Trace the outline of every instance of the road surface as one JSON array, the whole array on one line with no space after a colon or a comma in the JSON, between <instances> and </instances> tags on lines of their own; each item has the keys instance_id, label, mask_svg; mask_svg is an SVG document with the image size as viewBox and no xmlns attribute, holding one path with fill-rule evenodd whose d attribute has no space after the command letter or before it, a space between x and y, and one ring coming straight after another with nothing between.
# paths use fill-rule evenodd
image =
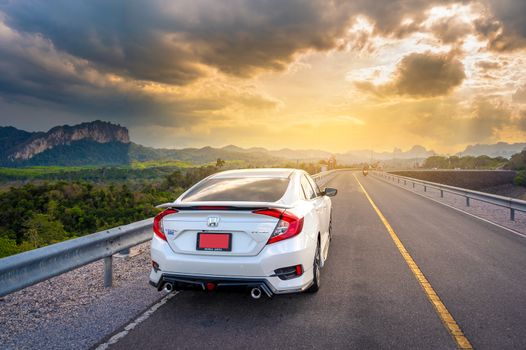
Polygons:
<instances>
[{"instance_id":1,"label":"road surface","mask_svg":"<svg viewBox=\"0 0 526 350\"><path fill-rule=\"evenodd\" d=\"M146 348L158 349L223 348L235 349L286 348L397 349L455 349L459 346L404 257L361 187L360 182L433 289L470 344L476 349L526 349L526 239L510 232L369 176L364 177L358 173L343 172L336 175L327 186L339 188L339 195L333 199L333 239L329 259L322 273L322 287L317 294L277 296L271 299L252 300L247 294L180 292L110 348L115 349Z\"/></svg>"}]
</instances>

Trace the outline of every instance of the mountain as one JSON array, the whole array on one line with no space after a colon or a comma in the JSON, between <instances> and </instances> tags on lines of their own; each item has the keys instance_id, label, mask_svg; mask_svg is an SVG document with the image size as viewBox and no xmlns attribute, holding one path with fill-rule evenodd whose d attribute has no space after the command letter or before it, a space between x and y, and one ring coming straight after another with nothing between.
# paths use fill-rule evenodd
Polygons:
<instances>
[{"instance_id":1,"label":"mountain","mask_svg":"<svg viewBox=\"0 0 526 350\"><path fill-rule=\"evenodd\" d=\"M40 132L34 133L23 143L15 146L10 152L8 158L12 161L21 161L28 160L39 154L58 146L70 145L75 142L82 140L93 141L97 143L107 143L114 142L129 143L129 134L126 128L106 122L98 121L87 123L83 123L78 125L72 126L67 125L54 127L45 133Z\"/></svg>"},{"instance_id":2,"label":"mountain","mask_svg":"<svg viewBox=\"0 0 526 350\"><path fill-rule=\"evenodd\" d=\"M134 161L178 160L198 165L214 162L219 158L234 161L243 161L254 166L276 166L299 162L315 162L335 156L339 164L349 164L365 162L382 160L403 159L422 159L435 154L421 146L415 146L406 152L396 148L393 152L373 152L369 150L361 150L338 154L316 149L296 150L286 148L278 150L268 150L261 147L243 148L233 145L217 148L212 147L173 149L161 149L144 146L130 142L128 128L103 121L95 121L71 126L67 125L55 127L46 132L29 132L10 127L0 127L0 165L10 167L42 165L76 166L83 165L124 165Z\"/></svg>"},{"instance_id":3,"label":"mountain","mask_svg":"<svg viewBox=\"0 0 526 350\"><path fill-rule=\"evenodd\" d=\"M294 150L286 148L275 151L267 151L274 155L291 160L314 161L323 159L327 159L333 155L333 153L328 152L320 150L312 150L314 149L306 150Z\"/></svg>"},{"instance_id":4,"label":"mountain","mask_svg":"<svg viewBox=\"0 0 526 350\"><path fill-rule=\"evenodd\" d=\"M505 142L501 142L494 144L482 144L470 145L465 148L465 150L457 154L459 156L477 156L486 155L492 157L496 157L500 156L508 159L514 154L519 153L526 148L526 143L514 143L510 144Z\"/></svg>"},{"instance_id":5,"label":"mountain","mask_svg":"<svg viewBox=\"0 0 526 350\"><path fill-rule=\"evenodd\" d=\"M403 151L397 147L391 152L378 152L370 150L353 150L340 155L336 155L337 160L341 163L347 164L368 162L396 160L421 160L436 154L433 150L428 150L422 146L416 145L407 151Z\"/></svg>"},{"instance_id":6,"label":"mountain","mask_svg":"<svg viewBox=\"0 0 526 350\"><path fill-rule=\"evenodd\" d=\"M316 149L296 150L287 148L276 150L269 150L261 147L243 148L231 144L220 148L210 147L174 149L162 149L143 146L130 141L128 129L122 126L102 121L95 121L71 126L66 125L55 127L46 132L29 132L10 127L0 127L0 166L13 167L35 165L122 165L135 161L177 160L199 165L215 162L217 158L234 161L241 161L254 166L275 166L305 162L317 162L334 156L339 164L354 164L380 161L384 164L414 164L436 154L431 150L427 150L424 146L416 145L406 151L396 148L389 152L378 152L366 149L349 151L342 153L333 153ZM508 158L526 148L526 143L510 143L500 142L496 144L479 144L467 146L465 150L457 154L464 156L468 155L473 156L487 155L493 157L500 156Z\"/></svg>"},{"instance_id":7,"label":"mountain","mask_svg":"<svg viewBox=\"0 0 526 350\"><path fill-rule=\"evenodd\" d=\"M125 165L130 163L130 144L121 142L108 142L102 143L87 139L83 139L66 145L59 145L48 150L37 154L27 161L22 162L23 165L42 166L73 166L96 165Z\"/></svg>"},{"instance_id":8,"label":"mountain","mask_svg":"<svg viewBox=\"0 0 526 350\"><path fill-rule=\"evenodd\" d=\"M160 160L178 160L193 163L197 165L207 163L214 162L219 158L226 160L241 160L256 165L277 165L283 163L283 158L272 155L267 150L258 148L246 149L240 148L236 146L229 146L221 148L206 147L200 148L168 149L159 149L142 146L137 144L131 143L130 152L130 159L137 161Z\"/></svg>"},{"instance_id":9,"label":"mountain","mask_svg":"<svg viewBox=\"0 0 526 350\"><path fill-rule=\"evenodd\" d=\"M0 127L0 159L8 159L10 149L15 145L21 144L27 141L33 134L33 133L17 129L13 127Z\"/></svg>"},{"instance_id":10,"label":"mountain","mask_svg":"<svg viewBox=\"0 0 526 350\"><path fill-rule=\"evenodd\" d=\"M67 125L54 127L47 132L29 132L10 127L0 127L0 163L5 166L40 165L87 165L110 164L121 164L129 161L129 136L127 128L103 121L95 121L72 126Z\"/></svg>"}]
</instances>

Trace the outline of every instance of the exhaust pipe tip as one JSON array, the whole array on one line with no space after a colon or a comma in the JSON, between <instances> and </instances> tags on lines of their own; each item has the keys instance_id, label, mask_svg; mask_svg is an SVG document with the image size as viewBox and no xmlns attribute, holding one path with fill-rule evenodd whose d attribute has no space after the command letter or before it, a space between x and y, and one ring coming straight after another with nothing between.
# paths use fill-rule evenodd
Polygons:
<instances>
[{"instance_id":1,"label":"exhaust pipe tip","mask_svg":"<svg viewBox=\"0 0 526 350\"><path fill-rule=\"evenodd\" d=\"M261 289L257 287L256 287L251 290L250 294L253 299L259 299L261 297L262 293Z\"/></svg>"},{"instance_id":2,"label":"exhaust pipe tip","mask_svg":"<svg viewBox=\"0 0 526 350\"><path fill-rule=\"evenodd\" d=\"M173 290L173 285L170 283L165 283L163 290L166 292L172 292Z\"/></svg>"}]
</instances>

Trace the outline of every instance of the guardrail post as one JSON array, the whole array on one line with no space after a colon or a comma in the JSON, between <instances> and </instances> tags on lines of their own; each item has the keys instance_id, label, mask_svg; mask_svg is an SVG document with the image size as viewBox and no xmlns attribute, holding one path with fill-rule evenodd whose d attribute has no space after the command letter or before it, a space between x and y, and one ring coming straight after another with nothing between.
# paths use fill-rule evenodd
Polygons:
<instances>
[{"instance_id":1,"label":"guardrail post","mask_svg":"<svg viewBox=\"0 0 526 350\"><path fill-rule=\"evenodd\" d=\"M441 198L443 198L444 197L444 193L442 189L440 191Z\"/></svg>"},{"instance_id":2,"label":"guardrail post","mask_svg":"<svg viewBox=\"0 0 526 350\"><path fill-rule=\"evenodd\" d=\"M428 186L424 185L424 192L427 192L427 187Z\"/></svg>"},{"instance_id":3,"label":"guardrail post","mask_svg":"<svg viewBox=\"0 0 526 350\"><path fill-rule=\"evenodd\" d=\"M104 258L104 287L111 287L112 285L112 268L113 256L109 256Z\"/></svg>"},{"instance_id":4,"label":"guardrail post","mask_svg":"<svg viewBox=\"0 0 526 350\"><path fill-rule=\"evenodd\" d=\"M415 188L415 183L413 181L412 185L414 185L411 187Z\"/></svg>"},{"instance_id":5,"label":"guardrail post","mask_svg":"<svg viewBox=\"0 0 526 350\"><path fill-rule=\"evenodd\" d=\"M511 208L510 209L510 219L511 221L515 221L515 209Z\"/></svg>"},{"instance_id":6,"label":"guardrail post","mask_svg":"<svg viewBox=\"0 0 526 350\"><path fill-rule=\"evenodd\" d=\"M404 186L408 184L407 183L405 179L404 182Z\"/></svg>"},{"instance_id":7,"label":"guardrail post","mask_svg":"<svg viewBox=\"0 0 526 350\"><path fill-rule=\"evenodd\" d=\"M469 207L470 205L470 199L467 195L466 197L466 206Z\"/></svg>"}]
</instances>

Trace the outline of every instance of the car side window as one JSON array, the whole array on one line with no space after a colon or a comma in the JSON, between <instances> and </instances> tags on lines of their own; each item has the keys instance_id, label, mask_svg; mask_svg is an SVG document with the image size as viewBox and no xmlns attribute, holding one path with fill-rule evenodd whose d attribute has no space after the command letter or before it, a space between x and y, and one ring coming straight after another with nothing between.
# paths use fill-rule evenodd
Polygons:
<instances>
[{"instance_id":1,"label":"car side window","mask_svg":"<svg viewBox=\"0 0 526 350\"><path fill-rule=\"evenodd\" d=\"M305 175L304 174L301 178L301 184L304 191L307 199L312 199L316 197L316 194L310 183Z\"/></svg>"},{"instance_id":2,"label":"car side window","mask_svg":"<svg viewBox=\"0 0 526 350\"><path fill-rule=\"evenodd\" d=\"M307 178L312 186L316 194L316 196L322 196L322 193L315 181L309 176L307 176Z\"/></svg>"}]
</instances>

